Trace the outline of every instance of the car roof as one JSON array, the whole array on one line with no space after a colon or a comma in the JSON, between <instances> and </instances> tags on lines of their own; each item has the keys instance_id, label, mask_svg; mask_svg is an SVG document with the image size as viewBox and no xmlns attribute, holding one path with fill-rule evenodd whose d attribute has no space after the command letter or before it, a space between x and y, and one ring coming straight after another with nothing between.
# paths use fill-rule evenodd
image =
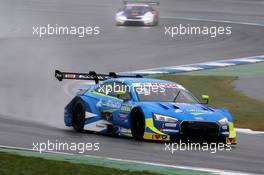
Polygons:
<instances>
[{"instance_id":1,"label":"car roof","mask_svg":"<svg viewBox=\"0 0 264 175\"><path fill-rule=\"evenodd\" d=\"M114 78L112 79L111 79L103 81L104 82L110 82L115 81L122 82L128 85L131 85L135 83L153 83L168 84L177 84L177 83L169 81L157 79L151 78Z\"/></svg>"}]
</instances>

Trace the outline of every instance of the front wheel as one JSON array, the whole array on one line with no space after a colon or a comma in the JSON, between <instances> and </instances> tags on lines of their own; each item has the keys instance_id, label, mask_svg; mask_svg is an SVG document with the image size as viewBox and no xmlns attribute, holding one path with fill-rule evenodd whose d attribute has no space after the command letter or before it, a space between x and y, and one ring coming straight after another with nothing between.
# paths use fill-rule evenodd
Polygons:
<instances>
[{"instance_id":1,"label":"front wheel","mask_svg":"<svg viewBox=\"0 0 264 175\"><path fill-rule=\"evenodd\" d=\"M154 18L153 26L158 26L159 22L159 18L157 17Z\"/></svg>"},{"instance_id":2,"label":"front wheel","mask_svg":"<svg viewBox=\"0 0 264 175\"><path fill-rule=\"evenodd\" d=\"M76 103L73 108L73 128L76 130L74 131L81 132L84 130L85 116L85 111L83 105L80 103Z\"/></svg>"},{"instance_id":3,"label":"front wheel","mask_svg":"<svg viewBox=\"0 0 264 175\"><path fill-rule=\"evenodd\" d=\"M132 135L135 140L143 140L143 138L145 130L145 120L144 115L142 111L138 109L135 109L132 113L131 118L132 116L131 121L131 129Z\"/></svg>"}]
</instances>

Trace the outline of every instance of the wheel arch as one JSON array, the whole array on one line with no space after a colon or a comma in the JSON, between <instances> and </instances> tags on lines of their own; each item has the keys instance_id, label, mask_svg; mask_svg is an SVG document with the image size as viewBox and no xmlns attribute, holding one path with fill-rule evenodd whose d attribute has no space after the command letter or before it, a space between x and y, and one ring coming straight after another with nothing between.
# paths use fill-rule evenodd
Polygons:
<instances>
[{"instance_id":1,"label":"wheel arch","mask_svg":"<svg viewBox=\"0 0 264 175\"><path fill-rule=\"evenodd\" d=\"M73 124L73 111L76 104L77 103L79 103L83 108L86 113L86 111L90 112L91 111L90 102L82 96L75 96L65 108L64 111L64 121L66 126L72 126Z\"/></svg>"}]
</instances>

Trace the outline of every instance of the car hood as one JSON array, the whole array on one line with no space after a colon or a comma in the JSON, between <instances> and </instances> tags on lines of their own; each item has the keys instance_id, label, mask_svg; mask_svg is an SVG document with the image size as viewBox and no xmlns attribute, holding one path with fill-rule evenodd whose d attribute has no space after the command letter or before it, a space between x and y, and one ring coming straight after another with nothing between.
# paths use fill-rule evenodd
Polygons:
<instances>
[{"instance_id":1,"label":"car hood","mask_svg":"<svg viewBox=\"0 0 264 175\"><path fill-rule=\"evenodd\" d=\"M192 104L182 103L162 102L144 102L144 105L148 108L154 113L165 115L172 117L174 117L181 121L185 120L196 121L196 120L203 121L212 121L216 122L225 117L224 114L221 109L214 109L204 105L200 104Z\"/></svg>"},{"instance_id":2,"label":"car hood","mask_svg":"<svg viewBox=\"0 0 264 175\"><path fill-rule=\"evenodd\" d=\"M147 12L135 11L124 11L124 15L129 18L130 17L137 17L142 16Z\"/></svg>"}]
</instances>

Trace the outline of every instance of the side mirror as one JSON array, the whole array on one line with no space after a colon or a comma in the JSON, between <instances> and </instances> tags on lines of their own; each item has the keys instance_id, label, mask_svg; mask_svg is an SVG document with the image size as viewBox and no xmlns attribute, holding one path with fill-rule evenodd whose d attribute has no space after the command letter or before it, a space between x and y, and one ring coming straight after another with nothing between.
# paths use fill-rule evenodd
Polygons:
<instances>
[{"instance_id":1,"label":"side mirror","mask_svg":"<svg viewBox=\"0 0 264 175\"><path fill-rule=\"evenodd\" d=\"M125 95L126 93L126 91L116 91L116 94L119 95Z\"/></svg>"},{"instance_id":2,"label":"side mirror","mask_svg":"<svg viewBox=\"0 0 264 175\"><path fill-rule=\"evenodd\" d=\"M208 104L209 102L209 96L207 95L203 95L201 96L202 100L205 100L205 103L202 104Z\"/></svg>"}]
</instances>

